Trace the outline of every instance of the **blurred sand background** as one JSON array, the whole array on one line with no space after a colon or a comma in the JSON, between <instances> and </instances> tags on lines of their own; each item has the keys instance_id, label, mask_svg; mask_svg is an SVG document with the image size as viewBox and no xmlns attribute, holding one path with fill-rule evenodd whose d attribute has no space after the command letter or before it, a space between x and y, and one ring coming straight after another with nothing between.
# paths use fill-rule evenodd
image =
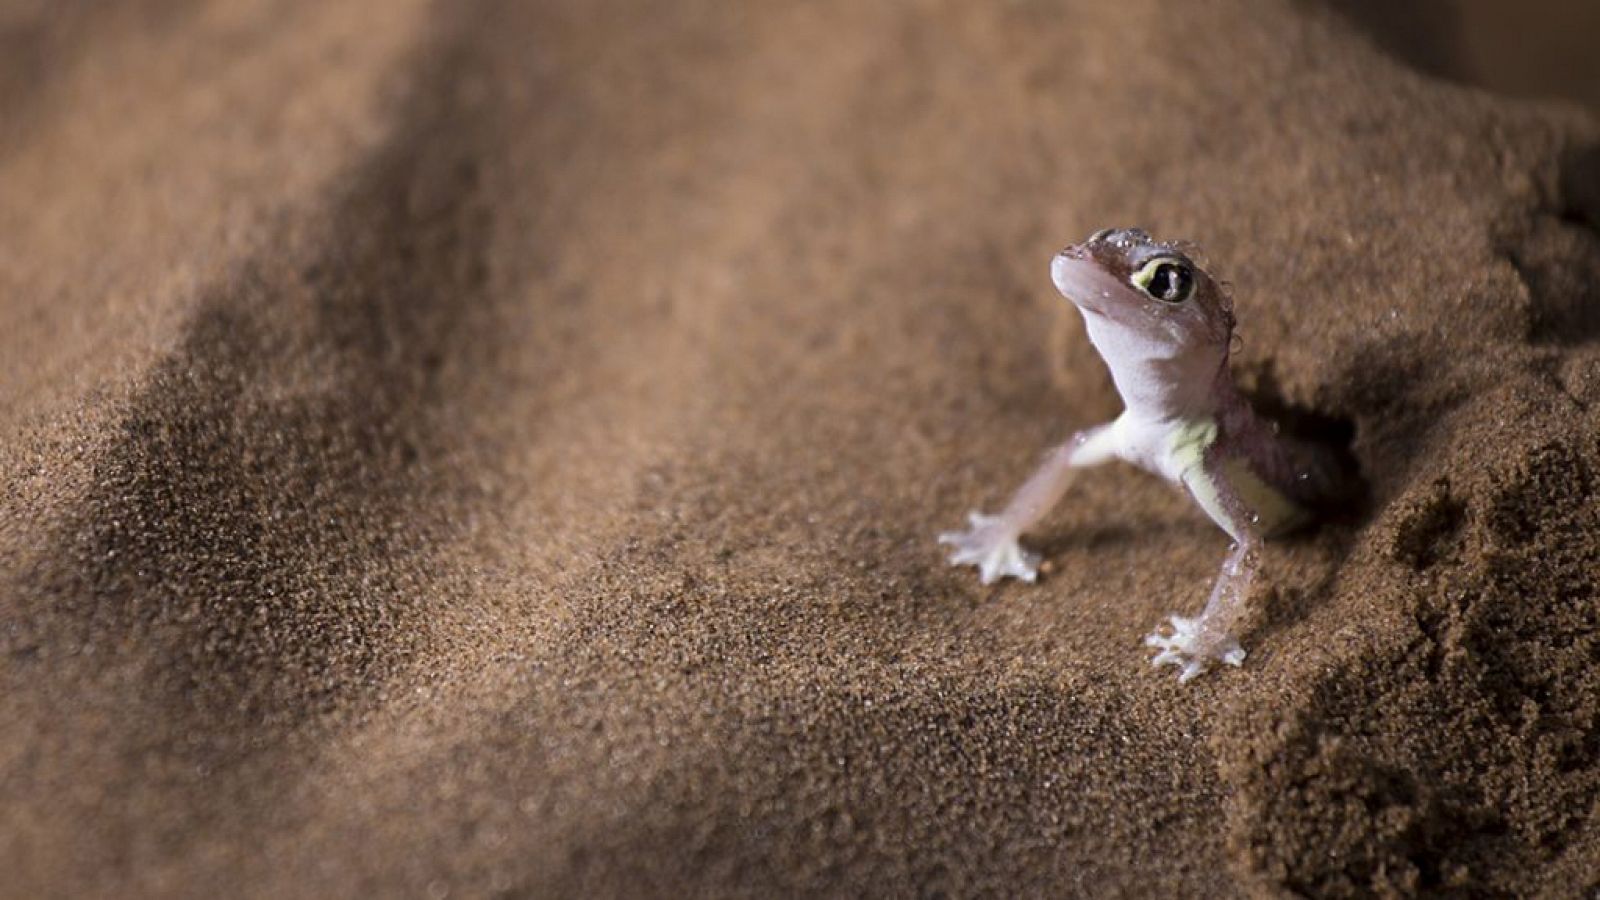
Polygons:
<instances>
[{"instance_id":1,"label":"blurred sand background","mask_svg":"<svg viewBox=\"0 0 1600 900\"><path fill-rule=\"evenodd\" d=\"M4 896L1151 896L1582 895L1600 883L1600 105L1592 3L1322 5L1298 0L728 3L157 0L135 4L9 0L0 5L0 871ZM1167 613L1196 610L1226 548L1215 528L1164 484L1122 468L1087 478L1035 538L1051 568L1040 584L987 587L945 564L933 536L1005 497L1050 442L1119 409L1108 378L1045 273L1050 253L1098 228L1126 223L1197 241L1238 295L1240 380L1266 406L1351 446L1370 484L1363 508L1268 553L1245 665L1184 686L1149 666L1139 640Z\"/></svg>"}]
</instances>

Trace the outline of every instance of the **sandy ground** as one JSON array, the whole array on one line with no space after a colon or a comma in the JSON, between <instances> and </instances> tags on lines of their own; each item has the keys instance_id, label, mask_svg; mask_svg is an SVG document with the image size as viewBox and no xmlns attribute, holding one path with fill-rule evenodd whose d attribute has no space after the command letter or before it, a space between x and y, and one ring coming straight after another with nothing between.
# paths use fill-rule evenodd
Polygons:
<instances>
[{"instance_id":1,"label":"sandy ground","mask_svg":"<svg viewBox=\"0 0 1600 900\"><path fill-rule=\"evenodd\" d=\"M0 5L0 868L5 896L1363 895L1575 896L1600 888L1600 128L1580 106L1513 100L1457 83L1473 71L1366 18L1299 2L547 2L10 2ZM1050 442L1118 411L1108 377L1045 273L1058 246L1117 223L1196 240L1237 294L1240 378L1262 405L1351 448L1369 482L1364 505L1268 553L1244 666L1185 685L1150 667L1139 640L1166 614L1198 609L1226 541L1180 494L1127 468L1087 478L1035 538L1050 567L1040 584L988 587L944 564L933 536L1005 497Z\"/></svg>"}]
</instances>

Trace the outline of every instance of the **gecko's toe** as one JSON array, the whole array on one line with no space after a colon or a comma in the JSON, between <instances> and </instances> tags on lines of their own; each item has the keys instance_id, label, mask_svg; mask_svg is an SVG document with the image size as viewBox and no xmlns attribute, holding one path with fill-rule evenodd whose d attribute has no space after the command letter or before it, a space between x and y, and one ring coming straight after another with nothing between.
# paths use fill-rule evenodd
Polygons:
<instances>
[{"instance_id":1,"label":"gecko's toe","mask_svg":"<svg viewBox=\"0 0 1600 900\"><path fill-rule=\"evenodd\" d=\"M1039 557L1021 547L1015 534L1005 528L1000 518L974 512L968 515L972 528L965 532L947 532L938 536L939 543L955 547L948 560L953 565L972 565L979 569L981 583L988 585L1008 576L1031 583L1036 580Z\"/></svg>"},{"instance_id":2,"label":"gecko's toe","mask_svg":"<svg viewBox=\"0 0 1600 900\"><path fill-rule=\"evenodd\" d=\"M1174 616L1169 618L1171 634L1164 634L1159 630L1145 637L1145 645L1159 650L1150 662L1157 667L1171 665L1179 667L1179 683L1186 683L1206 672L1214 661L1237 667L1242 665L1247 653L1234 638L1228 637L1220 641L1205 639L1200 620Z\"/></svg>"}]
</instances>

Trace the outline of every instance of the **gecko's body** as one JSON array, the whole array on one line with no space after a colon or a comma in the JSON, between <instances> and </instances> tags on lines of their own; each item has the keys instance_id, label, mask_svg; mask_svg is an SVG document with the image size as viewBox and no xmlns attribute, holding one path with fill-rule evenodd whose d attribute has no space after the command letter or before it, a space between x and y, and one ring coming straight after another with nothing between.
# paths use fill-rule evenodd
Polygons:
<instances>
[{"instance_id":1,"label":"gecko's body","mask_svg":"<svg viewBox=\"0 0 1600 900\"><path fill-rule=\"evenodd\" d=\"M1319 448L1284 438L1258 416L1235 387L1228 364L1234 321L1230 302L1218 284L1173 245L1153 241L1145 232L1131 229L1103 231L1057 255L1052 264L1053 283L1082 313L1089 337L1110 370L1126 410L1114 421L1080 432L1054 451L997 517L972 513L970 531L941 535L941 541L955 546L952 563L976 565L985 584L1009 575L1029 582L1036 578L1038 558L1020 547L1018 538L1045 515L1064 494L1072 470L1120 458L1182 487L1235 542L1199 619L1171 617L1171 634L1153 633L1145 641L1158 650L1154 663L1178 665L1183 682L1205 671L1215 660L1238 666L1246 656L1235 634L1257 566L1261 540L1304 523L1314 505L1336 492L1341 475L1335 462Z\"/></svg>"}]
</instances>

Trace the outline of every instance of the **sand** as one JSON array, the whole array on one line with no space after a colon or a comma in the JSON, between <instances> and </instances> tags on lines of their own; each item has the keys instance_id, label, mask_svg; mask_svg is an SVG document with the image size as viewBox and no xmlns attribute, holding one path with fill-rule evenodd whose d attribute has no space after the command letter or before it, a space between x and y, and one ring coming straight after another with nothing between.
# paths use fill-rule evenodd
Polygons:
<instances>
[{"instance_id":1,"label":"sand","mask_svg":"<svg viewBox=\"0 0 1600 900\"><path fill-rule=\"evenodd\" d=\"M166 0L134 6L20 1L0 5L0 727L0 892L7 896L1137 896L1580 895L1600 884L1600 121L1578 105L1510 98L1437 75L1450 58L1366 17L1299 2L1081 3L344 2ZM1178 493L1125 467L1087 477L1037 535L1048 577L987 588L944 562L933 536L1002 501L1049 442L1118 411L1110 381L1046 276L1050 253L1100 227L1128 224L1195 240L1237 295L1240 382L1294 426L1349 445L1367 480L1367 499L1308 536L1272 545L1247 636L1248 664L1186 685L1149 666L1140 639L1167 613L1196 611L1225 551L1225 538Z\"/></svg>"}]
</instances>

